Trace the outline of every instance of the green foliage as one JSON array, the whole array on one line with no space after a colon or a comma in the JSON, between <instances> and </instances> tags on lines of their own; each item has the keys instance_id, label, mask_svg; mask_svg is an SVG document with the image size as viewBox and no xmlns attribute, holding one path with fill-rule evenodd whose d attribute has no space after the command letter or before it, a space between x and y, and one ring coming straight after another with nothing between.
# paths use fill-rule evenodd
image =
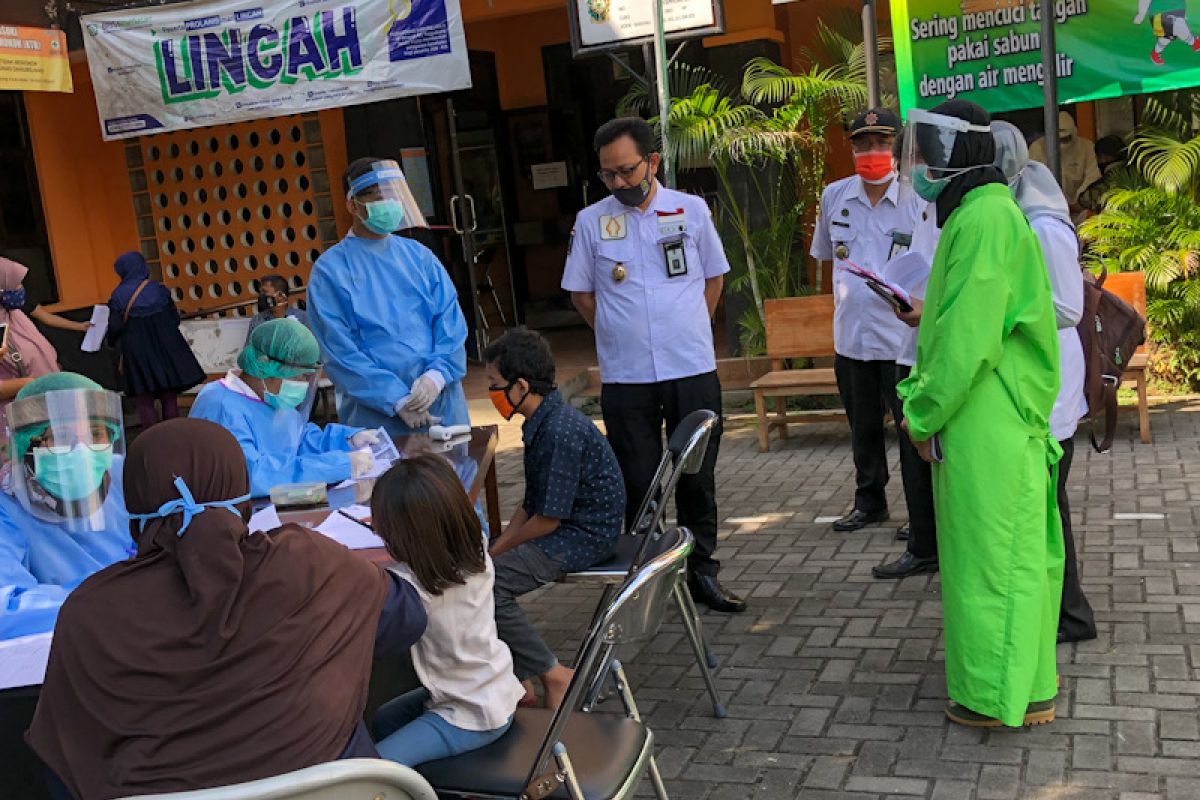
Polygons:
<instances>
[{"instance_id":1,"label":"green foliage","mask_svg":"<svg viewBox=\"0 0 1200 800\"><path fill-rule=\"evenodd\" d=\"M1200 111L1200 95L1190 92L1173 92L1149 97L1145 123L1130 139L1130 167L1113 181L1115 187L1106 194L1104 211L1080 225L1080 236L1088 245L1088 259L1093 267L1103 266L1110 271L1144 271L1147 285L1147 317L1154 349L1150 365L1153 375L1189 390L1200 390L1200 140L1192 126L1193 115Z\"/></svg>"},{"instance_id":2,"label":"green foliage","mask_svg":"<svg viewBox=\"0 0 1200 800\"><path fill-rule=\"evenodd\" d=\"M819 42L833 52L833 61L796 74L763 57L747 63L741 87L735 95L715 73L698 66L676 63L670 69L672 97L667 128L667 156L683 169L711 167L719 185L718 224L731 265L730 289L747 297L751 306L739 321L743 348L751 355L765 349L763 300L804 294L806 224L813 216L825 178L826 132L836 121L866 106L865 57L861 43L856 44L821 23ZM619 103L621 113L647 112L657 105L644 86L636 86Z\"/></svg>"}]
</instances>

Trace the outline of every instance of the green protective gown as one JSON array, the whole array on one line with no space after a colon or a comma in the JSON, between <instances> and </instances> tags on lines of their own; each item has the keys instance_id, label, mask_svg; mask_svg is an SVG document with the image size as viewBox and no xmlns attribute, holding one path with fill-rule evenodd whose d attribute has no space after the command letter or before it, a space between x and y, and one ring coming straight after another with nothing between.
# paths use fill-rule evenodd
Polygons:
<instances>
[{"instance_id":1,"label":"green protective gown","mask_svg":"<svg viewBox=\"0 0 1200 800\"><path fill-rule=\"evenodd\" d=\"M945 461L932 467L943 599L947 685L951 700L1012 727L1022 725L1027 704L1056 696L1055 648L1064 559L1061 525L1056 502L1057 463L1062 451L1049 433L1048 418L1059 387L1059 360L1056 325L1048 278L1038 241L1003 183L983 185L969 192L945 224L934 259L919 331L917 365L898 387L913 440L922 441L938 433Z\"/></svg>"}]
</instances>

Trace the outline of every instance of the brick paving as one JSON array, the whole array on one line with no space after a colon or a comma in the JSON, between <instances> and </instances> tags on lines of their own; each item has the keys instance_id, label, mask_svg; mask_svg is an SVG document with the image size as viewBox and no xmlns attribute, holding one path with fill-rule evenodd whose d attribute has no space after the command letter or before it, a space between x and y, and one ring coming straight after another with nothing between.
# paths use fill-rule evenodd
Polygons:
<instances>
[{"instance_id":1,"label":"brick paving","mask_svg":"<svg viewBox=\"0 0 1200 800\"><path fill-rule=\"evenodd\" d=\"M1200 401L1180 401L1153 409L1154 445L1137 444L1130 414L1112 454L1096 455L1080 436L1070 487L1084 587L1096 611L1099 639L1058 648L1063 685L1055 723L1037 729L987 732L952 726L942 716L945 699L939 582L935 575L889 583L873 580L868 569L901 551L892 534L905 515L896 463L888 490L894 519L884 528L839 535L815 518L843 514L852 500L852 471L848 431L837 425L794 426L792 438L758 454L753 428L733 421L722 443L718 475L724 581L751 600L745 615L704 614L705 630L720 662L716 680L730 710L728 719L715 720L673 611L658 638L626 659L632 686L657 740L658 760L672 798L682 800L929 798L933 800L1200 800ZM570 659L596 598L594 591L554 585L527 604L540 630L565 659ZM506 426L498 459L505 516L520 495L520 454L517 427ZM1114 514L1166 515L1162 519L1114 519Z\"/></svg>"}]
</instances>

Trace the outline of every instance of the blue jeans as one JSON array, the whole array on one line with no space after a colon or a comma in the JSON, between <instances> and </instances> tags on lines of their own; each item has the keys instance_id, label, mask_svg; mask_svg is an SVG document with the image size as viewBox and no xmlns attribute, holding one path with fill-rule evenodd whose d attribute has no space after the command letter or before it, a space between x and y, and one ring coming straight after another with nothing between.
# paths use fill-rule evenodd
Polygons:
<instances>
[{"instance_id":1,"label":"blue jeans","mask_svg":"<svg viewBox=\"0 0 1200 800\"><path fill-rule=\"evenodd\" d=\"M487 731L472 731L454 726L435 713L424 709L430 695L424 687L407 692L382 706L373 719L372 730L380 756L406 766L412 767L426 762L461 754L488 745L502 736L512 724L512 716L500 727Z\"/></svg>"}]
</instances>

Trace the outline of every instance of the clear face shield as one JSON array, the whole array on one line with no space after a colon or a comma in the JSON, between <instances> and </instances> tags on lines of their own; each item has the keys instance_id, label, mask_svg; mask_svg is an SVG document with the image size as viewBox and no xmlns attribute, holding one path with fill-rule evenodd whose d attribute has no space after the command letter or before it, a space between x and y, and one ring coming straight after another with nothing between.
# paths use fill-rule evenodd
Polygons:
<instances>
[{"instance_id":1,"label":"clear face shield","mask_svg":"<svg viewBox=\"0 0 1200 800\"><path fill-rule=\"evenodd\" d=\"M901 147L900 180L901 202L914 193L927 201L934 201L947 184L958 175L978 167L949 167L957 138L969 132L992 134L991 126L973 124L965 120L920 109L909 109Z\"/></svg>"},{"instance_id":2,"label":"clear face shield","mask_svg":"<svg viewBox=\"0 0 1200 800\"><path fill-rule=\"evenodd\" d=\"M7 408L8 446L13 492L20 503L35 517L75 532L97 531L106 528L102 507L112 487L114 465L123 457L125 448L122 405L119 396L111 392L91 390L59 390L12 402Z\"/></svg>"},{"instance_id":3,"label":"clear face shield","mask_svg":"<svg viewBox=\"0 0 1200 800\"><path fill-rule=\"evenodd\" d=\"M354 203L356 216L371 231L378 234L385 234L406 229L427 227L426 221L407 184L400 166L393 160L383 160L372 163L370 171L352 179L347 197Z\"/></svg>"}]
</instances>

